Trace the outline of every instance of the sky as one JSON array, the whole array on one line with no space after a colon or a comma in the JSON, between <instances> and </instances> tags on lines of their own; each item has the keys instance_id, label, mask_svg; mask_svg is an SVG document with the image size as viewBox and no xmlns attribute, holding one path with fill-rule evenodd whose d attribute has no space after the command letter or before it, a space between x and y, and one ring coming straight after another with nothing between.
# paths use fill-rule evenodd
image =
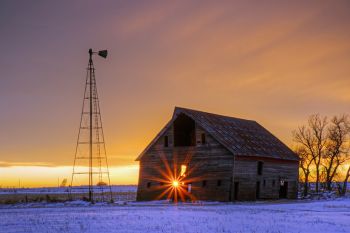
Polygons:
<instances>
[{"instance_id":1,"label":"sky","mask_svg":"<svg viewBox=\"0 0 350 233\"><path fill-rule=\"evenodd\" d=\"M291 132L306 121L309 114L318 113L329 116L349 113L350 99L350 1L124 1L33 1L3 0L0 4L0 70L0 186L17 186L20 180L22 186L57 186L57 179L70 178L79 123L89 48L96 50L108 49L109 55L106 60L98 57L94 59L107 150L113 184L137 184L138 164L135 159L171 117L174 107L179 106L242 118L256 120L289 146L293 144Z\"/></svg>"}]
</instances>

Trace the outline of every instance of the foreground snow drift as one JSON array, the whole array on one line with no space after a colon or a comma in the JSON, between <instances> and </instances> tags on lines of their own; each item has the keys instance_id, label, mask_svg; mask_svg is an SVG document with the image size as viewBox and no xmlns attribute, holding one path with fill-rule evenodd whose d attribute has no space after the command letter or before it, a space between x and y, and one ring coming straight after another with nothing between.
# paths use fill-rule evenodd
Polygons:
<instances>
[{"instance_id":1,"label":"foreground snow drift","mask_svg":"<svg viewBox=\"0 0 350 233\"><path fill-rule=\"evenodd\" d=\"M282 232L350 232L350 198L341 200L276 204L267 203L241 204L225 204L205 203L201 205L188 205L183 204L175 205L160 203L129 203L125 205L97 205L91 206L86 204L72 203L75 205L46 205L31 207L27 206L23 208L19 206L0 206L0 232L4 233L11 232L58 232L62 233L67 232L178 232Z\"/></svg>"}]
</instances>

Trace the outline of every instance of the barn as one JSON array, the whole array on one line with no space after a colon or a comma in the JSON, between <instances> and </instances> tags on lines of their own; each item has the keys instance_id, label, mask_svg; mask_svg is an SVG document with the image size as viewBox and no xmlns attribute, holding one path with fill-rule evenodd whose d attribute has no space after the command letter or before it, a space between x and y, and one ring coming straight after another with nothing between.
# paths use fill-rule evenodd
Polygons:
<instances>
[{"instance_id":1,"label":"barn","mask_svg":"<svg viewBox=\"0 0 350 233\"><path fill-rule=\"evenodd\" d=\"M265 128L255 121L225 116L184 108L175 107L172 118L136 159L140 164L137 200L142 201L166 199L187 201L192 200L231 201L245 201L261 199L272 199L287 198L292 199L297 197L298 177L298 167L299 159L297 155Z\"/></svg>"}]
</instances>

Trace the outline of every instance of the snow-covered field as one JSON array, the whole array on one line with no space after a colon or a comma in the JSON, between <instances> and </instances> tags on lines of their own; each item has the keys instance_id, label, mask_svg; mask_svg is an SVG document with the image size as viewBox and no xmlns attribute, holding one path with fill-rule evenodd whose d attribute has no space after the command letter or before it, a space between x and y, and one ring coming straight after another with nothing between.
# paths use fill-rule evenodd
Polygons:
<instances>
[{"instance_id":1,"label":"snow-covered field","mask_svg":"<svg viewBox=\"0 0 350 233\"><path fill-rule=\"evenodd\" d=\"M41 202L46 200L51 202L60 201L67 201L71 199L75 200L80 199L80 200L84 197L88 197L88 186L74 186L71 190L67 187L59 188L55 187L39 188L19 188L15 189L11 188L0 188L0 204L7 204L25 202ZM112 198L117 201L135 201L136 199L137 186L133 185L115 185L111 186L112 194ZM96 200L104 200L108 199L109 187L100 187L94 186L94 196Z\"/></svg>"},{"instance_id":2,"label":"snow-covered field","mask_svg":"<svg viewBox=\"0 0 350 233\"><path fill-rule=\"evenodd\" d=\"M102 204L91 206L86 203L79 202L51 204L42 204L0 205L0 233L31 232L39 233L46 232L97 232L101 233L116 232L210 232L265 232L272 233L291 232L350 232L350 199L339 199L328 201L274 203L268 202L228 204L212 203L190 204L180 204L176 205L160 202L128 203L124 205L114 205Z\"/></svg>"}]
</instances>

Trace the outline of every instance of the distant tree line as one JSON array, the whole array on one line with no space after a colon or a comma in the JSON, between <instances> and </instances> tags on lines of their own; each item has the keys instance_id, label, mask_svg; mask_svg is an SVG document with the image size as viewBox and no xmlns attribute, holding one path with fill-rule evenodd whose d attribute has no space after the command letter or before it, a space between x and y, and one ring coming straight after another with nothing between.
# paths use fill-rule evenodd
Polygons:
<instances>
[{"instance_id":1,"label":"distant tree line","mask_svg":"<svg viewBox=\"0 0 350 233\"><path fill-rule=\"evenodd\" d=\"M345 171L340 169L350 160L350 123L349 116L347 115L334 116L329 119L318 114L314 114L309 117L307 124L301 126L296 130L293 131L293 139L295 143L295 151L298 155L300 159L300 180L303 184L303 195L306 196L309 194L309 188L310 180L315 180L315 190L317 193L321 191L321 184L323 184L324 189L331 191L333 182L340 181L341 185L338 184L338 188L340 195L346 194L347 184L350 174L350 165ZM340 174L345 172L344 178L340 180Z\"/></svg>"}]
</instances>

